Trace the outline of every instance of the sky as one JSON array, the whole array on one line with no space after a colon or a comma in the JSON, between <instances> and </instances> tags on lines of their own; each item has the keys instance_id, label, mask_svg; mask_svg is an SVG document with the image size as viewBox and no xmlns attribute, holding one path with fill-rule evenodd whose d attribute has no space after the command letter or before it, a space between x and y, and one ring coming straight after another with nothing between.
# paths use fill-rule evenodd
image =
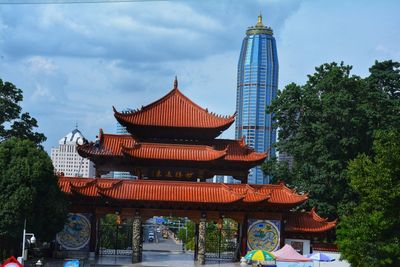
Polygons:
<instances>
[{"instance_id":1,"label":"sky","mask_svg":"<svg viewBox=\"0 0 400 267\"><path fill-rule=\"evenodd\" d=\"M377 60L400 60L400 1L338 0L334 1L312 0L178 0L174 1L146 1L127 3L68 4L46 5L18 5L0 4L0 79L13 83L24 91L23 110L29 112L39 123L38 131L44 133L48 139L43 145L47 151L58 145L58 140L74 129L76 124L87 139L94 140L100 128L109 133L116 132L116 121L113 116L112 105L119 110L138 108L159 99L172 89L174 77L178 77L180 90L199 105L219 114L228 115L235 113L237 64L241 46L247 27L256 24L258 15L262 12L264 25L272 27L277 44L279 63L279 89L292 82L304 85L308 74L312 74L316 66L332 61L353 65L353 75L367 76L369 67ZM233 125L221 137L234 138Z\"/></svg>"}]
</instances>

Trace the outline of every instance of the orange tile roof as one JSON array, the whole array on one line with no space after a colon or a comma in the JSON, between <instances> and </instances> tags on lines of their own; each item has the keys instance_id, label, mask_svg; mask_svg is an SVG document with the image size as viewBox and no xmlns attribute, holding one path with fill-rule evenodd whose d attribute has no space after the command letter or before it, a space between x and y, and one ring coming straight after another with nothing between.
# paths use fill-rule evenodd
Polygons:
<instances>
[{"instance_id":1,"label":"orange tile roof","mask_svg":"<svg viewBox=\"0 0 400 267\"><path fill-rule=\"evenodd\" d=\"M176 84L174 88L170 92L160 99L150 104L132 112L122 113L119 112L113 107L115 118L122 124L149 126L154 126L186 128L221 128L222 131L226 129L235 121L235 114L231 116L221 116L210 112L206 109L201 108L187 97L178 89Z\"/></svg>"},{"instance_id":2,"label":"orange tile roof","mask_svg":"<svg viewBox=\"0 0 400 267\"><path fill-rule=\"evenodd\" d=\"M62 191L71 196L78 195L90 198L94 200L103 197L119 201L144 202L188 203L209 204L226 204L230 205L239 204L245 205L250 204L257 204L257 206L267 205L285 205L294 206L302 203L309 198L305 195L300 195L288 188L284 184L272 185L227 184L215 183L181 182L171 181L125 180L98 178L59 177L58 183ZM330 230L336 226L336 221L328 221L317 215L314 209L309 212L288 212L286 219L285 232L292 233L320 233ZM249 206L251 212L254 206ZM314 250L318 248L313 246Z\"/></svg>"},{"instance_id":3,"label":"orange tile roof","mask_svg":"<svg viewBox=\"0 0 400 267\"><path fill-rule=\"evenodd\" d=\"M333 252L338 252L339 250L337 245L333 243L312 243L312 251L314 252L318 251Z\"/></svg>"},{"instance_id":4,"label":"orange tile roof","mask_svg":"<svg viewBox=\"0 0 400 267\"><path fill-rule=\"evenodd\" d=\"M100 141L98 145L91 143L78 146L78 152L82 157L101 156L120 156L127 155L136 158L148 159L173 160L211 161L218 159L229 161L250 162L256 165L262 163L267 156L267 153L259 153L245 145L243 140L235 140L217 139L213 140L208 144L176 144L156 143L140 142L130 135L125 135L105 134L100 129L99 137Z\"/></svg>"},{"instance_id":5,"label":"orange tile roof","mask_svg":"<svg viewBox=\"0 0 400 267\"><path fill-rule=\"evenodd\" d=\"M87 178L59 177L59 185L63 192L70 194L77 194L89 197L99 197L103 196L117 200L134 201L157 201L166 202L199 203L224 204L238 202L245 203L263 203L266 205L295 205L300 204L306 200L307 196L297 194L292 191L283 185L270 185L254 186L246 184L241 184L233 185L229 184L188 182L135 180L122 180L99 178Z\"/></svg>"},{"instance_id":6,"label":"orange tile roof","mask_svg":"<svg viewBox=\"0 0 400 267\"><path fill-rule=\"evenodd\" d=\"M305 233L309 233L324 232L334 228L336 225L336 221L329 221L326 219L320 217L316 212L314 208L309 212L293 212L289 213L287 219L287 223L285 227L285 232Z\"/></svg>"},{"instance_id":7,"label":"orange tile roof","mask_svg":"<svg viewBox=\"0 0 400 267\"><path fill-rule=\"evenodd\" d=\"M102 129L100 129L99 134L99 144L91 143L86 144L77 146L77 150L80 155L84 157L91 156L123 156L122 151L121 152L122 147L130 147L134 146L137 142L135 138L131 135L104 134Z\"/></svg>"},{"instance_id":8,"label":"orange tile roof","mask_svg":"<svg viewBox=\"0 0 400 267\"><path fill-rule=\"evenodd\" d=\"M261 153L255 152L254 150L246 145L243 138L240 140L218 139L214 139L211 143L212 146L219 150L223 149L227 149L227 156L223 159L230 161L258 161L263 162L267 156L267 152Z\"/></svg>"},{"instance_id":9,"label":"orange tile roof","mask_svg":"<svg viewBox=\"0 0 400 267\"><path fill-rule=\"evenodd\" d=\"M143 143L141 144L137 144L132 147L122 147L122 153L129 156L134 158L147 159L171 160L190 161L211 161L219 159L226 155L226 150L216 150L209 146L201 145L164 144L156 143Z\"/></svg>"},{"instance_id":10,"label":"orange tile roof","mask_svg":"<svg viewBox=\"0 0 400 267\"><path fill-rule=\"evenodd\" d=\"M254 199L258 199L262 196L269 196L269 202L279 204L298 204L303 202L309 198L307 194L302 195L298 194L293 190L287 187L283 182L279 184L258 185L240 184L230 185L232 189L236 192L240 193L247 192L246 197L250 202Z\"/></svg>"}]
</instances>

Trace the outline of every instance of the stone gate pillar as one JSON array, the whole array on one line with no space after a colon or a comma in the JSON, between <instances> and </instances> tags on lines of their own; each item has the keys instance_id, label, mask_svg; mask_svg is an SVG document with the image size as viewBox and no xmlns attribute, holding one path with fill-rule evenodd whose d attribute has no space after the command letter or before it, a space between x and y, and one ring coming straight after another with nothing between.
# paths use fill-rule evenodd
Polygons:
<instances>
[{"instance_id":1,"label":"stone gate pillar","mask_svg":"<svg viewBox=\"0 0 400 267\"><path fill-rule=\"evenodd\" d=\"M198 249L198 260L201 265L205 264L205 260L206 246L205 241L206 243L206 218L201 217L203 218L200 219L199 228Z\"/></svg>"},{"instance_id":2,"label":"stone gate pillar","mask_svg":"<svg viewBox=\"0 0 400 267\"><path fill-rule=\"evenodd\" d=\"M141 226L141 218L139 215L135 215L134 220L133 218L132 235L132 263L136 263L141 262L142 258L142 250L141 246L142 246Z\"/></svg>"}]
</instances>

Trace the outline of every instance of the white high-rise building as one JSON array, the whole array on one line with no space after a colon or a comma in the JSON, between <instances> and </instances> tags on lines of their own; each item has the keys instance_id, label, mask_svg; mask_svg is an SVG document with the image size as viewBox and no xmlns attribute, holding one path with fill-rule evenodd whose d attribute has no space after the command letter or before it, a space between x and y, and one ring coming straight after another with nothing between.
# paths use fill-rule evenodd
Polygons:
<instances>
[{"instance_id":1,"label":"white high-rise building","mask_svg":"<svg viewBox=\"0 0 400 267\"><path fill-rule=\"evenodd\" d=\"M76 129L64 136L59 142L59 147L51 149L51 159L56 173L64 173L64 176L75 177L95 177L95 171L94 164L86 158L82 158L77 152L76 147L77 144L82 145L84 142L84 137L78 129Z\"/></svg>"}]
</instances>

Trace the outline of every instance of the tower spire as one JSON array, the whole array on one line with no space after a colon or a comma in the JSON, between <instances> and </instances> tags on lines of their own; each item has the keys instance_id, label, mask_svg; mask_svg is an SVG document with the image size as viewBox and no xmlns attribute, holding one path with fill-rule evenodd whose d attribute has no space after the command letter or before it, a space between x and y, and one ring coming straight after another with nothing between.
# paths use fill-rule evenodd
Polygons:
<instances>
[{"instance_id":1,"label":"tower spire","mask_svg":"<svg viewBox=\"0 0 400 267\"><path fill-rule=\"evenodd\" d=\"M262 14L261 11L258 17L258 22L257 23L258 25L262 25L263 24L262 21Z\"/></svg>"},{"instance_id":2,"label":"tower spire","mask_svg":"<svg viewBox=\"0 0 400 267\"><path fill-rule=\"evenodd\" d=\"M175 76L174 83L174 89L177 89L178 87L178 83L177 76Z\"/></svg>"},{"instance_id":3,"label":"tower spire","mask_svg":"<svg viewBox=\"0 0 400 267\"><path fill-rule=\"evenodd\" d=\"M263 17L261 11L258 16L257 22L255 26L251 26L247 29L246 34L249 35L265 34L272 35L273 33L272 29L263 24Z\"/></svg>"}]
</instances>

